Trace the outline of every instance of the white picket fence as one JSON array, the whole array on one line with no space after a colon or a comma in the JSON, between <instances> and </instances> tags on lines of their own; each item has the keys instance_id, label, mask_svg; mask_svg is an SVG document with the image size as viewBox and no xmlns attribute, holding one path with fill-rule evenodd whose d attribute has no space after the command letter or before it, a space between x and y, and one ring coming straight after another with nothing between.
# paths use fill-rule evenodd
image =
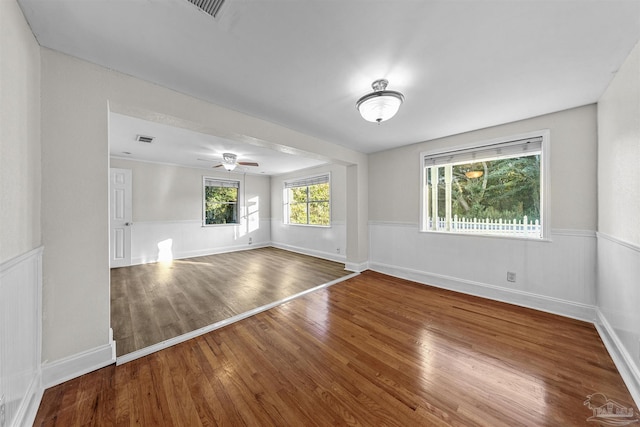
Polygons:
<instances>
[{"instance_id":1,"label":"white picket fence","mask_svg":"<svg viewBox=\"0 0 640 427\"><path fill-rule=\"evenodd\" d=\"M525 216L519 221L515 219L511 220L466 218L455 215L449 222L446 218L437 218L435 230L433 227L433 218L428 218L427 229L436 231L446 231L458 233L468 233L487 234L508 235L524 237L541 237L541 227L539 220L531 221Z\"/></svg>"}]
</instances>

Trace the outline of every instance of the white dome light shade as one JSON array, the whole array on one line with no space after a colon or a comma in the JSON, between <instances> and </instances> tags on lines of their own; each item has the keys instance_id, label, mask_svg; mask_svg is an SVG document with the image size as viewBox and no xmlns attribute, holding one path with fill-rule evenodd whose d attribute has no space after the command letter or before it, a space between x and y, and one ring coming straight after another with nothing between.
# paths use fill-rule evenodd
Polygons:
<instances>
[{"instance_id":1,"label":"white dome light shade","mask_svg":"<svg viewBox=\"0 0 640 427\"><path fill-rule=\"evenodd\" d=\"M388 84L387 80L382 79L373 82L372 87L375 91L366 95L359 99L356 105L360 113L365 120L379 123L387 120L391 118L398 112L399 108L405 98L400 92L384 90Z\"/></svg>"},{"instance_id":2,"label":"white dome light shade","mask_svg":"<svg viewBox=\"0 0 640 427\"><path fill-rule=\"evenodd\" d=\"M223 159L222 166L228 171L232 171L236 168L237 162L237 157L235 154L229 153L223 153Z\"/></svg>"}]
</instances>

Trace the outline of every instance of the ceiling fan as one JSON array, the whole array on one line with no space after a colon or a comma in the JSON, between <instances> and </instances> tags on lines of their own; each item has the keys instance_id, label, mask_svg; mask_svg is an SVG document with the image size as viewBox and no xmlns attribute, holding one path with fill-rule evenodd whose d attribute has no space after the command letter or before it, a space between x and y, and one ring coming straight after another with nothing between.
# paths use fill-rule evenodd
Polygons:
<instances>
[{"instance_id":1,"label":"ceiling fan","mask_svg":"<svg viewBox=\"0 0 640 427\"><path fill-rule=\"evenodd\" d=\"M233 171L238 165L243 166L252 166L256 167L260 165L256 162L242 161L237 161L237 155L232 153L223 153L222 158L222 163L221 163L212 167L214 168L223 167L228 171ZM206 159L199 159L197 160L210 161Z\"/></svg>"}]
</instances>

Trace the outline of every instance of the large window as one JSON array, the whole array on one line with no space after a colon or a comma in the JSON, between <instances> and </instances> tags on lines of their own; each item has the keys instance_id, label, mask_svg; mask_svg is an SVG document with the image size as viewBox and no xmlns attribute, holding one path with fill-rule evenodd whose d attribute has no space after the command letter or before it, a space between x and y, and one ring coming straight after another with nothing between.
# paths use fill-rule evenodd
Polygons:
<instances>
[{"instance_id":1,"label":"large window","mask_svg":"<svg viewBox=\"0 0 640 427\"><path fill-rule=\"evenodd\" d=\"M544 212L543 193L544 158L547 133L543 131L540 135L515 138L447 151L423 153L423 180L422 231L487 234L532 238L541 238L545 236L543 229Z\"/></svg>"},{"instance_id":2,"label":"large window","mask_svg":"<svg viewBox=\"0 0 640 427\"><path fill-rule=\"evenodd\" d=\"M298 224L307 225L326 226L330 226L330 189L329 174L301 179L293 181L285 182L284 196L285 208L285 218L289 224Z\"/></svg>"},{"instance_id":3,"label":"large window","mask_svg":"<svg viewBox=\"0 0 640 427\"><path fill-rule=\"evenodd\" d=\"M229 224L238 224L238 218L239 181L226 180L204 177L204 198L203 209L204 225Z\"/></svg>"}]
</instances>

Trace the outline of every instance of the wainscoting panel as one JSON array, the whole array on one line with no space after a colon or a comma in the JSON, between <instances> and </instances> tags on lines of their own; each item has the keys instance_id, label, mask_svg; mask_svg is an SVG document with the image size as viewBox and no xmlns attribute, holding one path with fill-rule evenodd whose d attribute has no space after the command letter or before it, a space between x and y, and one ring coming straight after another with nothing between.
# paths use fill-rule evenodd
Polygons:
<instances>
[{"instance_id":1,"label":"wainscoting panel","mask_svg":"<svg viewBox=\"0 0 640 427\"><path fill-rule=\"evenodd\" d=\"M0 269L0 416L4 416L5 425L10 426L32 425L43 393L41 382L41 300L42 276L42 246L1 264Z\"/></svg>"},{"instance_id":2,"label":"wainscoting panel","mask_svg":"<svg viewBox=\"0 0 640 427\"><path fill-rule=\"evenodd\" d=\"M597 286L598 319L596 323L606 345L638 406L640 406L640 247L620 240L603 233L597 233L597 255L598 263Z\"/></svg>"},{"instance_id":3,"label":"wainscoting panel","mask_svg":"<svg viewBox=\"0 0 640 427\"><path fill-rule=\"evenodd\" d=\"M268 245L270 241L270 219L263 220L252 220L245 224L237 225L220 225L203 227L201 221L170 221L136 222L132 226L132 261L133 265L169 259L179 259L254 248Z\"/></svg>"},{"instance_id":4,"label":"wainscoting panel","mask_svg":"<svg viewBox=\"0 0 640 427\"><path fill-rule=\"evenodd\" d=\"M346 258L346 223L334 221L330 227L322 227L306 226L283 224L281 220L274 219L271 224L271 234L272 246L308 255L339 262L345 262Z\"/></svg>"},{"instance_id":5,"label":"wainscoting panel","mask_svg":"<svg viewBox=\"0 0 640 427\"><path fill-rule=\"evenodd\" d=\"M418 231L418 224L371 222L370 227L370 269L427 284L507 302L593 322L595 318L596 241L594 232L575 230L555 230L549 240L541 241L487 236L422 233ZM515 273L515 283L507 280L507 272Z\"/></svg>"}]
</instances>

